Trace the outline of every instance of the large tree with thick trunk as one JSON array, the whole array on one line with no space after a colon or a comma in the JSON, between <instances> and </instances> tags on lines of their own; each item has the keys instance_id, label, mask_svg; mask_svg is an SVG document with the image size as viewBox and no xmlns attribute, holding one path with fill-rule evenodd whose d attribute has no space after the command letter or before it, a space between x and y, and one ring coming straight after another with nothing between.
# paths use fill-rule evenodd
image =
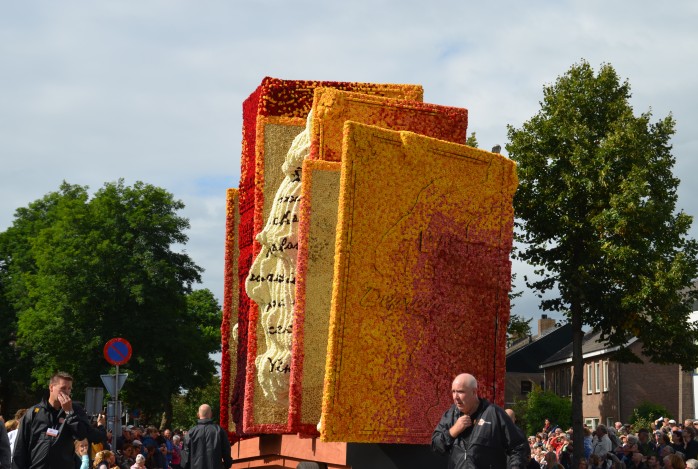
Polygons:
<instances>
[{"instance_id":1,"label":"large tree with thick trunk","mask_svg":"<svg viewBox=\"0 0 698 469\"><path fill-rule=\"evenodd\" d=\"M687 236L693 218L676 209L678 180L673 174L674 159L670 139L674 133L674 121L671 115L652 123L650 111L636 116L630 104L630 84L620 80L612 65L604 64L596 74L586 61L574 65L552 84L545 86L540 111L520 128L509 126L507 151L517 164L520 183L515 199L516 231L521 247L517 256L536 267L538 276L527 280L527 285L542 295L541 308L564 313L573 326L573 425L575 435L582 435L582 343L584 326L600 332L608 346L622 346L617 360L636 360L624 346L632 336L641 339L643 354L658 363L679 363L686 369L698 367L698 330L688 317L697 293L693 284L698 270L697 243ZM575 457L582 457L584 445L574 444Z\"/></svg>"},{"instance_id":2,"label":"large tree with thick trunk","mask_svg":"<svg viewBox=\"0 0 698 469\"><path fill-rule=\"evenodd\" d=\"M140 182L130 186L119 181L106 184L91 197L85 187L63 183L59 189L16 211L13 225L0 235L0 312L10 320L4 324L2 338L7 334L13 341L1 345L27 362L36 388L45 388L49 376L58 369L73 373L77 397L85 386L101 386L100 375L111 371L102 354L102 348L109 339L120 336L130 341L133 349L133 357L120 371L130 373L123 394L132 407L142 408L145 413L154 416L170 408L170 399L182 389L208 384L216 368L208 355L220 349L220 308L208 290L192 292L192 285L200 280L201 270L182 249L187 240L188 220L177 214L185 205L164 189Z\"/></svg>"}]
</instances>

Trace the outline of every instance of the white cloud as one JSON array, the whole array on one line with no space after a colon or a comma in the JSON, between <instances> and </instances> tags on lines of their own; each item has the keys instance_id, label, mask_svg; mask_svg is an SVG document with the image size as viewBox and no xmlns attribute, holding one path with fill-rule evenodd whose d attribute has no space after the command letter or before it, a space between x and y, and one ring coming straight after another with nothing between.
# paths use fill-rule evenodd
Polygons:
<instances>
[{"instance_id":1,"label":"white cloud","mask_svg":"<svg viewBox=\"0 0 698 469\"><path fill-rule=\"evenodd\" d=\"M694 130L698 125L698 99L694 84L698 59L698 35L695 30L698 6L690 0L672 2L671 6L643 0L637 2L569 1L494 2L365 0L338 2L252 0L187 2L182 0L98 2L69 1L7 2L0 13L0 157L0 230L10 226L14 209L57 189L62 179L96 189L123 176L130 183L139 180L163 186L185 202L192 227L187 251L205 269L204 283L222 300L223 241L225 188L238 184L241 131L241 103L266 75L282 78L421 83L427 101L470 108L470 131L476 131L482 148L506 143L506 124L518 126L537 112L543 87L584 57L596 68L603 62L612 63L621 77L630 79L636 113L652 109L656 119L673 112L678 124L674 150L677 174L683 179L679 203L690 214L698 214L698 187L691 177L698 169L694 156L698 148ZM536 303L529 293L517 303L517 313L532 314Z\"/></svg>"}]
</instances>

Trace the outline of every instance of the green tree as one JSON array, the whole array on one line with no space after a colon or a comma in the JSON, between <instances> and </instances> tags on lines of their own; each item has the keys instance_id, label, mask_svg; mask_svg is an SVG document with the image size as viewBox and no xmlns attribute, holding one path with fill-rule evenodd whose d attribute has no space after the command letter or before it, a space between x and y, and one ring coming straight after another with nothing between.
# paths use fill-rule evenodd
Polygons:
<instances>
[{"instance_id":1,"label":"green tree","mask_svg":"<svg viewBox=\"0 0 698 469\"><path fill-rule=\"evenodd\" d=\"M531 333L531 328L530 324L533 318L527 320L520 316L516 314L512 314L509 320L507 330L507 335L512 339L528 337Z\"/></svg>"},{"instance_id":2,"label":"green tree","mask_svg":"<svg viewBox=\"0 0 698 469\"><path fill-rule=\"evenodd\" d=\"M176 214L185 206L165 190L139 181L129 188L121 181L106 184L90 198L86 187L63 183L59 189L16 211L14 224L0 235L0 258L6 273L3 282L6 302L16 317L16 348L28 359L35 387L44 388L49 375L58 368L74 374L77 392L85 386L100 386L99 375L111 371L102 354L102 347L112 337L124 337L133 345L133 357L121 370L130 373L124 391L131 408L140 408L149 416L168 409L170 398L182 388L194 387L207 382L216 369L208 354L221 347L212 334L215 313L198 307L189 307L188 298L213 297L210 293L190 293L193 283L200 281L200 269L187 254L173 251L172 246L186 244L188 221Z\"/></svg>"},{"instance_id":3,"label":"green tree","mask_svg":"<svg viewBox=\"0 0 698 469\"><path fill-rule=\"evenodd\" d=\"M633 425L635 432L641 428L653 429L654 421L661 417L672 420L673 416L665 406L646 401L644 401L634 409L628 423Z\"/></svg>"},{"instance_id":4,"label":"green tree","mask_svg":"<svg viewBox=\"0 0 698 469\"><path fill-rule=\"evenodd\" d=\"M218 421L219 415L220 378L214 375L206 385L183 392L173 397L173 414L171 426L174 428L189 429L197 423L197 414L199 406L205 403L211 406L213 413L213 420Z\"/></svg>"},{"instance_id":5,"label":"green tree","mask_svg":"<svg viewBox=\"0 0 698 469\"><path fill-rule=\"evenodd\" d=\"M476 148L478 147L478 143L475 132L473 132L467 137L466 141L466 145Z\"/></svg>"},{"instance_id":6,"label":"green tree","mask_svg":"<svg viewBox=\"0 0 698 469\"><path fill-rule=\"evenodd\" d=\"M545 419L549 419L552 423L566 429L571 426L572 418L572 405L569 399L561 397L550 391L543 391L540 386L534 385L533 389L526 398L521 400L516 403L515 408L517 419L517 423L523 428L527 435L534 435L542 429Z\"/></svg>"},{"instance_id":7,"label":"green tree","mask_svg":"<svg viewBox=\"0 0 698 469\"><path fill-rule=\"evenodd\" d=\"M520 184L514 200L517 219L517 239L525 245L517 256L537 267L538 279L526 283L540 294L549 293L541 302L542 309L563 312L573 325L573 417L575 434L582 432L582 354L583 324L602 333L601 339L609 346L623 346L634 335L642 341L644 354L657 363L679 362L685 369L698 366L698 328L687 320L691 302L697 297L693 282L698 271L696 242L686 237L693 218L675 210L679 180L671 174L674 162L669 141L674 132L674 121L671 115L652 124L650 112L635 116L630 105L630 84L621 81L612 66L603 64L597 75L586 61L573 66L553 84L545 86L540 111L519 129L509 126L507 151L517 164ZM625 346L617 360L636 359ZM575 445L575 456L581 456L581 445Z\"/></svg>"}]
</instances>

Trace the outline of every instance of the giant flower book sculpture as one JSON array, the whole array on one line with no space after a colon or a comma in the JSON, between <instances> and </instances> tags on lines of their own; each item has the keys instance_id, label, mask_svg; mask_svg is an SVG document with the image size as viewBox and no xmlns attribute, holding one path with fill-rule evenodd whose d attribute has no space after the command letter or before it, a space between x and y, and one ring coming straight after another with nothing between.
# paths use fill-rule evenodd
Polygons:
<instances>
[{"instance_id":1,"label":"giant flower book sculpture","mask_svg":"<svg viewBox=\"0 0 698 469\"><path fill-rule=\"evenodd\" d=\"M322 415L321 437L328 441L400 443L428 443L434 427L444 409L450 404L450 384L454 374L465 370L479 377L481 395L502 402L505 365L504 346L509 310L510 263L509 254L512 245L513 197L517 183L514 163L500 155L407 132L397 132L348 121L345 126L342 162L333 289Z\"/></svg>"},{"instance_id":2,"label":"giant flower book sculpture","mask_svg":"<svg viewBox=\"0 0 698 469\"><path fill-rule=\"evenodd\" d=\"M478 376L481 395L503 404L506 324L508 320L513 216L512 201L517 182L514 163L500 155L465 146L469 112L460 108L422 103L422 86L265 79L244 103L240 190L227 193L221 404L221 423L234 440L264 433L293 433L341 442L427 444L443 410L450 404L450 383L455 374L466 371Z\"/></svg>"},{"instance_id":3,"label":"giant flower book sculpture","mask_svg":"<svg viewBox=\"0 0 698 469\"><path fill-rule=\"evenodd\" d=\"M297 269L293 327L293 352L291 356L290 414L289 430L314 436L321 414L322 389L327 345L331 294L333 285L334 243L339 192L339 165L315 165L306 160L303 172L303 186L300 212L298 265ZM394 99L328 88L316 88L313 106L310 139L310 157L314 160L341 161L343 126L349 120L396 130L405 130L457 143L466 143L468 113L466 109L405 100ZM316 175L306 184L306 169Z\"/></svg>"},{"instance_id":4,"label":"giant flower book sculpture","mask_svg":"<svg viewBox=\"0 0 698 469\"><path fill-rule=\"evenodd\" d=\"M248 279L250 267L262 248L255 238L265 224L265 214L271 212L271 202L282 177L280 170L286 153L292 140L303 128L302 124L311 109L314 90L318 87L330 87L395 98L421 101L423 92L420 85L379 84L321 81L283 80L267 77L253 93L243 102L243 132L239 202L240 207L238 277L239 282L243 283ZM256 393L256 380L260 375L255 363L257 345L265 341L264 335L269 331L259 330L259 314L256 303L250 301L244 288L239 288L237 320L238 344L236 358L237 365L234 377L229 371L222 374L223 385L230 389L230 399L220 404L224 413L240 420L234 421L236 432L258 433L287 431L288 414L268 410L277 407L275 400L267 401L269 395ZM249 346L255 349L250 353Z\"/></svg>"}]
</instances>

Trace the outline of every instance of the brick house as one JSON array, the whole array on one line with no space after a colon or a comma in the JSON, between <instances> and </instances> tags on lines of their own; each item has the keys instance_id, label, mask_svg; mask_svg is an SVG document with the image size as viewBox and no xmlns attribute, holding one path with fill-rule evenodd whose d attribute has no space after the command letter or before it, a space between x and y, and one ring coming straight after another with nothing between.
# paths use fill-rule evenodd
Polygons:
<instances>
[{"instance_id":1,"label":"brick house","mask_svg":"<svg viewBox=\"0 0 698 469\"><path fill-rule=\"evenodd\" d=\"M572 339L572 328L570 324L558 325L555 320L549 318L544 313L538 321L538 332L536 336L531 335L512 342L506 350L505 405L510 408L519 399L524 399L532 389L534 384L542 387L544 383L544 373L540 366L542 362L569 343Z\"/></svg>"},{"instance_id":2,"label":"brick house","mask_svg":"<svg viewBox=\"0 0 698 469\"><path fill-rule=\"evenodd\" d=\"M611 425L616 421L627 422L635 408L645 401L663 405L678 420L695 417L698 413L695 408L694 387L694 372L681 372L679 365L663 365L652 363L641 353L641 343L636 339L631 340L625 345L643 360L642 364L616 362L610 357L619 347L608 348L599 341L600 334L591 332L585 335L582 349L584 366L583 399L583 416L585 423L593 428L600 423ZM569 344L543 362L541 366L544 373L545 389L555 392L559 396L571 396L572 356L572 343Z\"/></svg>"}]
</instances>

